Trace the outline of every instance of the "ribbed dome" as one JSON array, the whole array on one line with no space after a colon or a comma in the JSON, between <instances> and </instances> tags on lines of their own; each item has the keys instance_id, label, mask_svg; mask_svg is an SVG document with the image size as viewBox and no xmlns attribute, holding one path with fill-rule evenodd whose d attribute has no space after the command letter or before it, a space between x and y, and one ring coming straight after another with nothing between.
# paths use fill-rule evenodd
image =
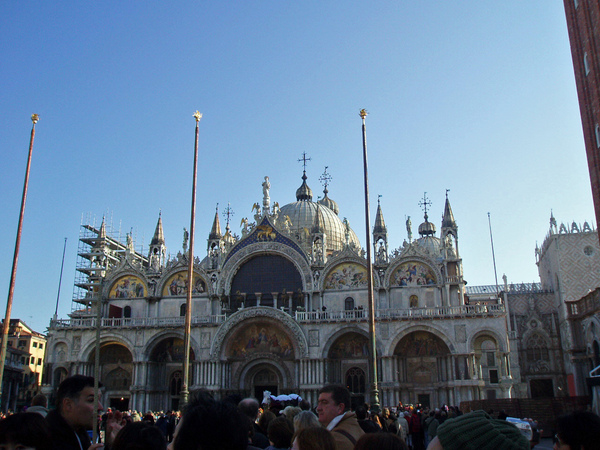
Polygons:
<instances>
[{"instance_id":1,"label":"ribbed dome","mask_svg":"<svg viewBox=\"0 0 600 450\"><path fill-rule=\"evenodd\" d=\"M325 187L324 194L325 194L323 199L319 200L320 201L316 202L330 209L331 209L337 216L339 212L339 208L336 202L328 197L328 195L327 197L328 191Z\"/></svg>"},{"instance_id":2,"label":"ribbed dome","mask_svg":"<svg viewBox=\"0 0 600 450\"><path fill-rule=\"evenodd\" d=\"M440 251L440 247L441 243L440 239L436 237L431 235L427 235L418 239L413 242L413 245L415 245L429 254L434 257L438 257L441 255Z\"/></svg>"},{"instance_id":3,"label":"ribbed dome","mask_svg":"<svg viewBox=\"0 0 600 450\"><path fill-rule=\"evenodd\" d=\"M306 180L307 178L305 172L302 177L303 181L303 182L301 186L297 189L296 193L296 197L298 201L304 200L308 201L312 201L312 189L307 185Z\"/></svg>"},{"instance_id":4,"label":"ribbed dome","mask_svg":"<svg viewBox=\"0 0 600 450\"><path fill-rule=\"evenodd\" d=\"M434 235L436 231L436 226L432 223L428 222L428 217L426 213L424 217L425 221L419 225L418 232L421 236L430 236Z\"/></svg>"},{"instance_id":5,"label":"ribbed dome","mask_svg":"<svg viewBox=\"0 0 600 450\"><path fill-rule=\"evenodd\" d=\"M283 206L280 210L280 217L289 216L292 225L291 230L298 232L306 228L310 232L313 227L318 208L323 221L327 250L331 250L335 251L343 249L346 241L345 239L346 227L340 218L329 208L318 207L316 202L306 201L298 201ZM360 243L354 231L350 230L349 242L354 243L360 247Z\"/></svg>"}]
</instances>

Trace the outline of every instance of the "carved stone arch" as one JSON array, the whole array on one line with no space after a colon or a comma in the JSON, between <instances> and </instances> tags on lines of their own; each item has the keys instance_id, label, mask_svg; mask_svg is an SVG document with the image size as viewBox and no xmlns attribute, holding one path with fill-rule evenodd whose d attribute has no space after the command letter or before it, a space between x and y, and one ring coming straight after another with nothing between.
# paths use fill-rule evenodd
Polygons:
<instances>
[{"instance_id":1,"label":"carved stone arch","mask_svg":"<svg viewBox=\"0 0 600 450\"><path fill-rule=\"evenodd\" d=\"M415 332L422 331L430 333L442 341L448 348L451 354L456 354L457 350L451 338L447 336L446 332L434 325L415 325L407 328L399 332L394 338L390 340L390 343L386 350L386 355L393 355L400 341L407 336Z\"/></svg>"},{"instance_id":2,"label":"carved stone arch","mask_svg":"<svg viewBox=\"0 0 600 450\"><path fill-rule=\"evenodd\" d=\"M305 336L302 330L296 321L288 314L275 308L259 307L244 308L230 316L226 322L219 327L214 337L210 352L210 356L211 360L216 361L222 358L224 348L224 344L229 336L231 336L232 331L244 322L250 319L260 318L275 322L283 326L284 330L289 332L292 342L296 359L304 358L308 356L308 344Z\"/></svg>"},{"instance_id":3,"label":"carved stone arch","mask_svg":"<svg viewBox=\"0 0 600 450\"><path fill-rule=\"evenodd\" d=\"M291 373L286 365L281 359L274 355L264 353L255 356L247 361L236 370L233 380L238 380L239 385L237 388L241 390L247 389L250 381L249 376L253 374L253 369L263 366L267 366L278 371L282 382L282 388L284 389L293 387L293 378Z\"/></svg>"},{"instance_id":4,"label":"carved stone arch","mask_svg":"<svg viewBox=\"0 0 600 450\"><path fill-rule=\"evenodd\" d=\"M352 254L339 257L329 258L323 269L317 288L320 292L325 290L324 284L330 275L336 268L342 264L355 264L363 268L367 271L368 269L366 261L357 255ZM373 288L380 288L380 283L379 276L374 268L372 272Z\"/></svg>"},{"instance_id":5,"label":"carved stone arch","mask_svg":"<svg viewBox=\"0 0 600 450\"><path fill-rule=\"evenodd\" d=\"M484 337L492 337L495 341L497 345L497 350L501 352L505 352L506 342L506 338L502 336L496 331L492 329L481 329L472 334L472 335L468 341L468 345L467 350L471 352L475 351L476 347L476 343Z\"/></svg>"},{"instance_id":6,"label":"carved stone arch","mask_svg":"<svg viewBox=\"0 0 600 450\"><path fill-rule=\"evenodd\" d=\"M105 345L113 343L118 344L123 346L129 351L132 356L133 361L135 361L134 356L135 358L134 343L122 336L112 335L102 335L100 341L100 349ZM78 359L80 361L88 361L91 356L92 352L95 352L96 344L95 340L91 340L84 348L83 346Z\"/></svg>"},{"instance_id":7,"label":"carved stone arch","mask_svg":"<svg viewBox=\"0 0 600 450\"><path fill-rule=\"evenodd\" d=\"M369 337L369 333L365 330L356 325L350 325L340 329L331 335L327 340L323 346L321 353L321 358L327 359L332 346L342 337L347 334L352 333L363 335L368 341ZM376 344L377 352L378 356L384 356L381 352L383 345L380 340L376 339Z\"/></svg>"},{"instance_id":8,"label":"carved stone arch","mask_svg":"<svg viewBox=\"0 0 600 450\"><path fill-rule=\"evenodd\" d=\"M536 334L540 335L549 345L552 341L552 339L549 334L546 330L540 327L538 327L533 329L530 328L525 331L522 335L520 341L524 343L533 335Z\"/></svg>"},{"instance_id":9,"label":"carved stone arch","mask_svg":"<svg viewBox=\"0 0 600 450\"><path fill-rule=\"evenodd\" d=\"M313 290L312 272L309 264L304 256L296 250L286 245L276 242L256 242L248 245L242 248L226 261L221 272L221 276L217 285L217 291L220 292L230 293L233 280L239 269L243 264L259 254L273 254L281 256L290 261L296 268L301 276L304 292L308 292Z\"/></svg>"},{"instance_id":10,"label":"carved stone arch","mask_svg":"<svg viewBox=\"0 0 600 450\"><path fill-rule=\"evenodd\" d=\"M163 298L163 292L165 288L167 283L173 275L180 273L184 273L186 280L188 275L188 267L183 265L176 265L163 275L160 280L156 288L157 296ZM194 296L203 295L207 294L210 296L215 294L212 290L212 286L210 282L210 278L204 269L199 267L198 265L194 265L193 271L194 273L194 277L197 276L204 282L205 289L205 293L201 294L194 294Z\"/></svg>"},{"instance_id":11,"label":"carved stone arch","mask_svg":"<svg viewBox=\"0 0 600 450\"><path fill-rule=\"evenodd\" d=\"M433 272L436 278L437 283L430 285L424 285L427 286L442 286L444 283L444 278L440 270L440 266L429 259L418 255L413 255L409 256L404 256L393 261L388 267L383 278L383 286L387 288L398 286L390 286L390 280L392 275L402 264L414 261L422 264L430 268Z\"/></svg>"},{"instance_id":12,"label":"carved stone arch","mask_svg":"<svg viewBox=\"0 0 600 450\"><path fill-rule=\"evenodd\" d=\"M168 331L159 333L150 338L145 344L141 354L143 361L149 361L153 351L163 340L171 338L177 338L185 341L183 331L168 330ZM200 346L198 342L190 335L190 346L192 351L194 355L200 355Z\"/></svg>"},{"instance_id":13,"label":"carved stone arch","mask_svg":"<svg viewBox=\"0 0 600 450\"><path fill-rule=\"evenodd\" d=\"M594 339L598 340L600 336L600 321L595 317L591 317L585 328L585 341L591 343Z\"/></svg>"}]
</instances>

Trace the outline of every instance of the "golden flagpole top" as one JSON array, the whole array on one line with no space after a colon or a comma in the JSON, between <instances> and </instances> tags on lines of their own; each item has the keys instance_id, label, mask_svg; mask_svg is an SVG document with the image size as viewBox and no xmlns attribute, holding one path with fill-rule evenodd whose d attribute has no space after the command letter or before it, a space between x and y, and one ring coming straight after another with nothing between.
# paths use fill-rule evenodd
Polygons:
<instances>
[{"instance_id":1,"label":"golden flagpole top","mask_svg":"<svg viewBox=\"0 0 600 450\"><path fill-rule=\"evenodd\" d=\"M32 114L31 119L34 125L35 124L39 121L39 115L37 114Z\"/></svg>"},{"instance_id":2,"label":"golden flagpole top","mask_svg":"<svg viewBox=\"0 0 600 450\"><path fill-rule=\"evenodd\" d=\"M196 111L193 115L193 116L196 120L197 124L199 122L202 117L202 114L198 111Z\"/></svg>"},{"instance_id":3,"label":"golden flagpole top","mask_svg":"<svg viewBox=\"0 0 600 450\"><path fill-rule=\"evenodd\" d=\"M360 117L364 120L368 114L366 110L367 109L361 109L359 113Z\"/></svg>"}]
</instances>

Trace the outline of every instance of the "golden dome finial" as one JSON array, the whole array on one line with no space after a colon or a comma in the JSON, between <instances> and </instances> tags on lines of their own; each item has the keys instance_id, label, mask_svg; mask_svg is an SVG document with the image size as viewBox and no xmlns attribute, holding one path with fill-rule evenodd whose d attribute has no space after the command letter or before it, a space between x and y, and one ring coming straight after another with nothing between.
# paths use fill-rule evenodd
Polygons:
<instances>
[{"instance_id":1,"label":"golden dome finial","mask_svg":"<svg viewBox=\"0 0 600 450\"><path fill-rule=\"evenodd\" d=\"M361 109L359 113L360 117L364 120L368 114L366 110L367 109Z\"/></svg>"},{"instance_id":2,"label":"golden dome finial","mask_svg":"<svg viewBox=\"0 0 600 450\"><path fill-rule=\"evenodd\" d=\"M193 116L196 120L197 124L199 122L202 117L202 114L197 110L193 115Z\"/></svg>"},{"instance_id":3,"label":"golden dome finial","mask_svg":"<svg viewBox=\"0 0 600 450\"><path fill-rule=\"evenodd\" d=\"M35 124L39 121L39 115L37 114L32 114L31 119L34 125Z\"/></svg>"}]
</instances>

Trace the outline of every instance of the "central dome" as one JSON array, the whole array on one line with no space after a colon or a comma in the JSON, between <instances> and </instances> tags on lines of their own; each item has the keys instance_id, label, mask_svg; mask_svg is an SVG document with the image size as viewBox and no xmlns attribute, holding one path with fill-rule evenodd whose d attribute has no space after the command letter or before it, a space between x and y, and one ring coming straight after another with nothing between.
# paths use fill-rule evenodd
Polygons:
<instances>
[{"instance_id":1,"label":"central dome","mask_svg":"<svg viewBox=\"0 0 600 450\"><path fill-rule=\"evenodd\" d=\"M324 232L326 235L326 243L327 251L335 251L342 250L346 242L346 227L342 220L329 208L311 201L306 200L302 201L298 201L282 206L280 216L281 217L289 216L292 226L289 228L295 232L302 232L305 228L309 233L313 227L318 207L324 226ZM350 228L349 233L349 244L353 243L360 248L360 243L354 231Z\"/></svg>"}]
</instances>

